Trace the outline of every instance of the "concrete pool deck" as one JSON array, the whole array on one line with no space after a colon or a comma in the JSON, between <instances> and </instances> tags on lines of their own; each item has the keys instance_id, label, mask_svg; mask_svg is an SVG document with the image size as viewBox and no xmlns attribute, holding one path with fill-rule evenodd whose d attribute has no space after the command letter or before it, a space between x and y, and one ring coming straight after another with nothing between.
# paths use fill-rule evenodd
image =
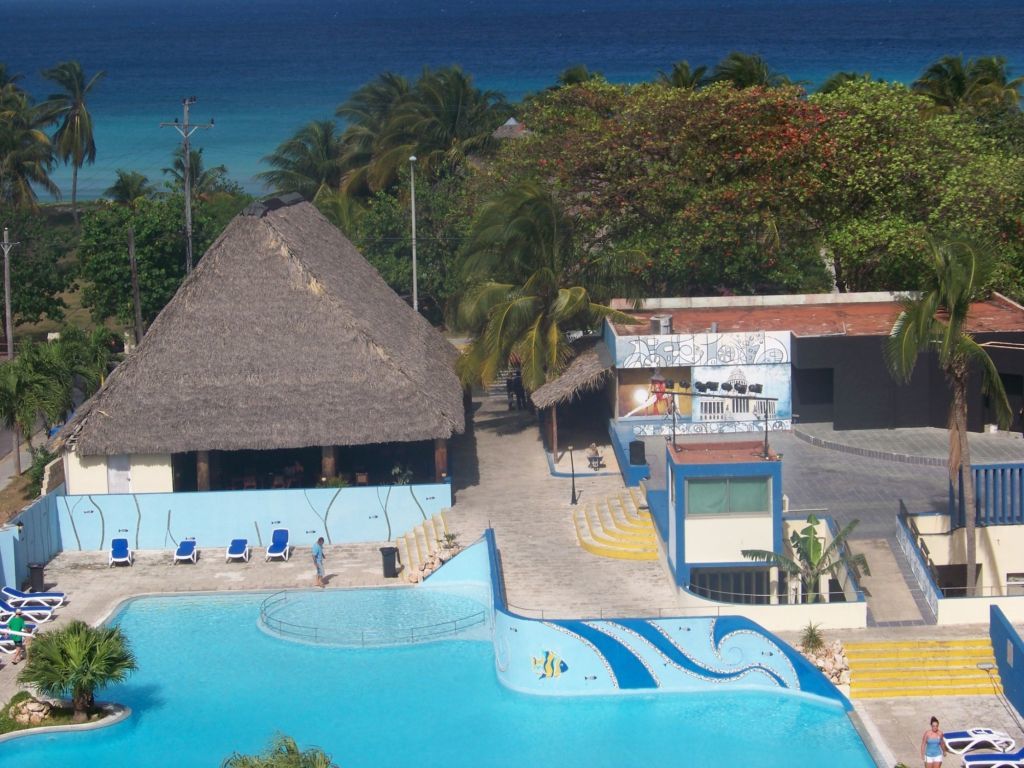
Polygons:
<instances>
[{"instance_id":1,"label":"concrete pool deck","mask_svg":"<svg viewBox=\"0 0 1024 768\"><path fill-rule=\"evenodd\" d=\"M478 397L472 428L452 445L452 463L457 503L446 517L463 545L473 543L488 526L495 529L508 600L514 611L533 617L629 616L669 615L678 602L662 562L608 560L588 554L577 545L571 518L570 479L551 476L533 415L507 409L503 390L497 397ZM108 568L106 553L62 553L46 567L46 582L70 593L70 603L58 611L57 627L76 617L92 623L103 620L124 599L145 594L302 589L313 585L313 569L307 548L296 550L288 562L264 562L262 550L254 550L251 562L225 564L222 549L203 548L200 543L201 558L197 564L172 565L171 552L140 552L133 567ZM840 519L859 516L865 544L889 539L897 499L902 497L922 507L945 498L940 467L917 466L811 444L791 435L771 434L772 444L786 448L786 488L797 507L829 507ZM981 726L1005 730L1024 746L1024 731L1015 712L994 696L855 700L855 707L887 761L919 765L919 740L933 713L947 730ZM326 547L329 588L404 585L405 580L383 579L378 543ZM890 626L827 633L827 639L850 641L988 637L988 626ZM942 436L934 433L909 437L906 430L886 430L871 435L871 444L882 451L889 435L894 455L923 438L933 453ZM622 490L618 477L579 473L575 482L583 502ZM15 678L19 667L5 663L0 672L0 701L7 701L18 689ZM987 436L996 455L1009 459L1007 452L1024 451L1024 442L999 435ZM905 595L894 588L886 616L897 616L909 610ZM842 433L821 434L832 443L843 438ZM784 639L795 642L796 633L780 633ZM876 588L877 599L888 599Z\"/></svg>"}]
</instances>

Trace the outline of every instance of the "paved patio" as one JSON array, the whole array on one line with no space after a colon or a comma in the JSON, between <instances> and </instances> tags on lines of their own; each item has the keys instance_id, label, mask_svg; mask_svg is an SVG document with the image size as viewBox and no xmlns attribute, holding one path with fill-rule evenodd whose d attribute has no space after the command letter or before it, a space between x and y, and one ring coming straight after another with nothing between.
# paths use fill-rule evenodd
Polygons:
<instances>
[{"instance_id":1,"label":"paved patio","mask_svg":"<svg viewBox=\"0 0 1024 768\"><path fill-rule=\"evenodd\" d=\"M678 602L663 563L620 561L591 556L577 546L571 520L570 478L551 476L533 414L508 410L503 391L496 397L478 397L472 429L453 443L451 455L457 502L447 520L464 545L472 542L489 526L495 529L508 598L516 611L533 616L648 615L671 612ZM877 597L876 618L895 625L831 634L845 640L969 637L987 637L987 627L896 626L905 616L920 613L906 581L900 582L899 556L891 544L898 499L903 498L911 509L941 508L946 498L945 469L852 450L867 445L894 456L906 450L920 451L922 456L943 455L945 433L941 430L878 430L871 434L837 433L811 425L798 425L819 438L818 446L792 433L771 434L772 447L784 454L784 484L793 509L827 509L841 524L856 517L861 520L855 542L877 565L872 591ZM297 589L311 586L314 574L308 551L298 550L289 562L265 563L259 551L248 564L224 564L222 551L206 549L196 565L173 565L168 552L141 552L134 567L107 568L105 553L63 553L47 566L47 582L72 593L72 602L59 612L58 625L73 617L95 622L104 619L123 600L134 595L173 592ZM995 696L857 701L856 707L889 766L900 760L912 766L919 762L917 745L932 713L949 729L974 726L1002 727L1024 745L1024 731L1016 713ZM327 547L328 588L394 585L382 576L378 543ZM1013 461L1024 457L1024 442L1007 434L970 436L977 461ZM617 477L582 472L576 477L582 503L621 490ZM16 667L0 668L0 701L14 694ZM796 632L782 637L795 642Z\"/></svg>"}]
</instances>

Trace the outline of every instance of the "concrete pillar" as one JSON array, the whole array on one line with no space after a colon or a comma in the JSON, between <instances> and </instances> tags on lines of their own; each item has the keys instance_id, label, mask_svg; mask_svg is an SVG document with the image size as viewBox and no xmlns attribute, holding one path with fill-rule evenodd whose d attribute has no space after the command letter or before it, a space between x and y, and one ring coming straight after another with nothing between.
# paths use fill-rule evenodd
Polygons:
<instances>
[{"instance_id":1,"label":"concrete pillar","mask_svg":"<svg viewBox=\"0 0 1024 768\"><path fill-rule=\"evenodd\" d=\"M434 444L435 482L442 482L444 478L448 475L448 442L446 439L438 438L434 440Z\"/></svg>"},{"instance_id":2,"label":"concrete pillar","mask_svg":"<svg viewBox=\"0 0 1024 768\"><path fill-rule=\"evenodd\" d=\"M774 605L778 605L779 601L779 570L776 566L769 569L769 604Z\"/></svg>"},{"instance_id":3,"label":"concrete pillar","mask_svg":"<svg viewBox=\"0 0 1024 768\"><path fill-rule=\"evenodd\" d=\"M321 476L328 479L333 478L337 475L337 452L335 446L322 446L321 469Z\"/></svg>"},{"instance_id":4,"label":"concrete pillar","mask_svg":"<svg viewBox=\"0 0 1024 768\"><path fill-rule=\"evenodd\" d=\"M209 451L197 451L196 456L197 491L210 491L210 455Z\"/></svg>"}]
</instances>

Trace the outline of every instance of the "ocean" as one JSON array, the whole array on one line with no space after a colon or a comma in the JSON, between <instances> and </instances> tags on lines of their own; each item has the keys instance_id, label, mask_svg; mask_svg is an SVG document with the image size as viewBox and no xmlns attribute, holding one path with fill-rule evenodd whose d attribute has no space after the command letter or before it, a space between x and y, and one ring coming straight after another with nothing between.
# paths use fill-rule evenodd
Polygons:
<instances>
[{"instance_id":1,"label":"ocean","mask_svg":"<svg viewBox=\"0 0 1024 768\"><path fill-rule=\"evenodd\" d=\"M113 182L116 169L139 170L159 183L181 136L159 123L181 117L181 99L195 95L192 122L215 121L214 128L193 135L207 165L226 164L231 177L256 194L263 190L254 175L267 167L260 160L307 121L327 118L356 88L386 70L414 77L424 68L460 64L480 87L499 90L513 100L550 85L564 68L582 63L614 82L648 81L680 59L710 67L731 51L758 52L776 70L814 86L836 70L855 71L909 83L937 58L949 54L1006 56L1017 74L1024 68L1024 4L1019 0L562 0L371 0L0 0L0 59L12 72L24 74L23 86L40 100L52 91L38 71L70 58L80 60L87 72L108 71L90 101L98 150L96 163L79 172L79 197L96 198ZM67 199L70 195L70 169L61 167L53 175Z\"/></svg>"}]
</instances>

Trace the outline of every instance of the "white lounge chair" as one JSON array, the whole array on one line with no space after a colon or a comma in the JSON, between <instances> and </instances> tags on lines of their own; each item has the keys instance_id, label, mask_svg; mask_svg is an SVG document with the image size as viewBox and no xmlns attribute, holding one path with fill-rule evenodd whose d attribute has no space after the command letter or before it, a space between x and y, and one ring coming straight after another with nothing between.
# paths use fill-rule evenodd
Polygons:
<instances>
[{"instance_id":1,"label":"white lounge chair","mask_svg":"<svg viewBox=\"0 0 1024 768\"><path fill-rule=\"evenodd\" d=\"M999 754L995 753L964 754L962 765L966 768L1024 768L1024 749L1015 752Z\"/></svg>"},{"instance_id":2,"label":"white lounge chair","mask_svg":"<svg viewBox=\"0 0 1024 768\"><path fill-rule=\"evenodd\" d=\"M14 606L0 598L0 624L6 624L15 614L19 609L28 622L42 623L50 620L53 616L53 609L49 607L39 606Z\"/></svg>"},{"instance_id":3,"label":"white lounge chair","mask_svg":"<svg viewBox=\"0 0 1024 768\"><path fill-rule=\"evenodd\" d=\"M112 567L115 563L126 563L129 565L133 565L133 552L129 547L127 538L111 539L111 548L109 558L108 566Z\"/></svg>"},{"instance_id":4,"label":"white lounge chair","mask_svg":"<svg viewBox=\"0 0 1024 768\"><path fill-rule=\"evenodd\" d=\"M0 588L0 596L13 606L33 605L54 608L59 607L64 604L66 597L65 593L59 592L23 592L12 587L5 586Z\"/></svg>"},{"instance_id":5,"label":"white lounge chair","mask_svg":"<svg viewBox=\"0 0 1024 768\"><path fill-rule=\"evenodd\" d=\"M944 737L948 749L952 752L959 754L980 750L998 751L1004 753L1014 751L1016 741L1004 732L986 728L972 728L961 731L945 732Z\"/></svg>"}]
</instances>

